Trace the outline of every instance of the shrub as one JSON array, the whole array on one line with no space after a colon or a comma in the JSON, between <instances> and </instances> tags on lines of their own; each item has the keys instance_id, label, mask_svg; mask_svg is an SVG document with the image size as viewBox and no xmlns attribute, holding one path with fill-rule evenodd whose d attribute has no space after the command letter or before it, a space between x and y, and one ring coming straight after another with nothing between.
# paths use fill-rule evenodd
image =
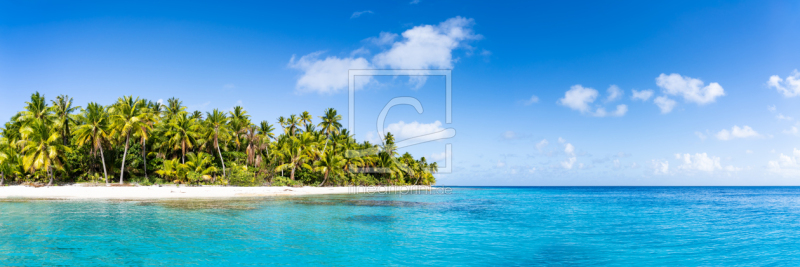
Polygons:
<instances>
[{"instance_id":1,"label":"shrub","mask_svg":"<svg viewBox=\"0 0 800 267\"><path fill-rule=\"evenodd\" d=\"M297 186L302 185L302 183L298 181L294 181L289 178L281 176L276 176L273 180L272 184L270 185L275 186Z\"/></svg>"}]
</instances>

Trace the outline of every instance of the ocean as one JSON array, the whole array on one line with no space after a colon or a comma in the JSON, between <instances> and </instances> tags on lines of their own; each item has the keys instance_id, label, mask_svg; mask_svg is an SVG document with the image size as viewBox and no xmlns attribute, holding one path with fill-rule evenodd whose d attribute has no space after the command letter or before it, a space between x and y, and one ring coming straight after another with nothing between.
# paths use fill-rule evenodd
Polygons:
<instances>
[{"instance_id":1,"label":"ocean","mask_svg":"<svg viewBox=\"0 0 800 267\"><path fill-rule=\"evenodd\" d=\"M57 201L13 199L0 202L0 266L79 265L105 266L182 265L316 265L353 266L398 265L497 266L538 265L754 266L800 266L800 187L453 187L451 192L440 190L431 194L372 194L287 197L229 200L150 201Z\"/></svg>"}]
</instances>

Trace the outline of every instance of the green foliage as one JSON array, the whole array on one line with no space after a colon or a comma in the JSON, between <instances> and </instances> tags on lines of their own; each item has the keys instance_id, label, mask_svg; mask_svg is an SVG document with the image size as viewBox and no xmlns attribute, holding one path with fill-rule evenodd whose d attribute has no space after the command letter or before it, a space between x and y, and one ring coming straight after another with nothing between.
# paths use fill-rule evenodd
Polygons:
<instances>
[{"instance_id":1,"label":"green foliage","mask_svg":"<svg viewBox=\"0 0 800 267\"><path fill-rule=\"evenodd\" d=\"M271 186L300 186L303 184L302 183L298 181L294 181L289 178L281 176L278 176L274 178L272 183Z\"/></svg>"},{"instance_id":2,"label":"green foliage","mask_svg":"<svg viewBox=\"0 0 800 267\"><path fill-rule=\"evenodd\" d=\"M342 116L333 108L326 109L317 124L310 112L280 116L274 126L265 120L256 125L246 110L239 105L229 112L217 110L206 113L188 110L179 99L172 97L164 104L131 96L124 96L107 106L91 102L84 108L73 106L71 97L63 95L50 102L42 94L34 93L26 104L24 110L14 115L0 129L0 172L5 178L5 183L46 182L53 180L60 182L129 182L147 185L155 183L210 184L241 186L260 186L270 182L274 185L309 185L314 186L431 184L435 183L436 163L427 163L424 158L417 160L407 153L400 156L392 134L388 132L381 143L357 142L351 133L341 125Z\"/></svg>"}]
</instances>

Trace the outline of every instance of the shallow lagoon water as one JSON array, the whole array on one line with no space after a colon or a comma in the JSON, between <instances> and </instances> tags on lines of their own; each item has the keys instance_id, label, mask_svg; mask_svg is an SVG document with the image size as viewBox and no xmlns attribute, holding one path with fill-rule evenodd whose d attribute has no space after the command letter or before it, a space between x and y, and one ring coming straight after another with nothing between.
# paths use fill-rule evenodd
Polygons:
<instances>
[{"instance_id":1,"label":"shallow lagoon water","mask_svg":"<svg viewBox=\"0 0 800 267\"><path fill-rule=\"evenodd\" d=\"M797 266L800 259L800 187L485 187L481 188L454 188L452 194L424 195L341 195L247 199L243 200L143 201L38 201L16 200L0 202L0 265L16 266L65 265L265 265L269 264L360 265L644 265L756 265Z\"/></svg>"}]
</instances>

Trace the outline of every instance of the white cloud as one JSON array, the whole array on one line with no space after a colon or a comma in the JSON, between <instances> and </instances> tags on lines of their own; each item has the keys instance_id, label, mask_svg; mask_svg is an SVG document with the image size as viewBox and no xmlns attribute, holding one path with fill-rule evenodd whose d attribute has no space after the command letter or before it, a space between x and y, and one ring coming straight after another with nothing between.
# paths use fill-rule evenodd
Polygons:
<instances>
[{"instance_id":1,"label":"white cloud","mask_svg":"<svg viewBox=\"0 0 800 267\"><path fill-rule=\"evenodd\" d=\"M336 56L320 57L325 52L319 51L303 56L298 59L293 55L288 66L301 71L302 73L296 84L296 89L301 92L336 93L348 87L348 69L373 69L378 68L401 69L453 69L453 50L462 47L472 48L467 45L466 41L479 39L483 37L472 32L473 20L456 16L437 25L425 25L417 26L403 32L401 40L397 41L397 34L383 32L376 38L365 39L379 46L391 45L388 49L376 54L371 61L355 55L367 53L367 49L359 49L353 52L350 57L341 58ZM425 78L411 78L411 82L417 89L425 83Z\"/></svg>"},{"instance_id":2,"label":"white cloud","mask_svg":"<svg viewBox=\"0 0 800 267\"><path fill-rule=\"evenodd\" d=\"M158 104L162 104L163 105L164 100L162 99L158 99L157 102Z\"/></svg>"},{"instance_id":3,"label":"white cloud","mask_svg":"<svg viewBox=\"0 0 800 267\"><path fill-rule=\"evenodd\" d=\"M800 175L800 150L794 147L792 155L785 155L781 152L777 160L768 162L768 170L771 172L788 176L795 176Z\"/></svg>"},{"instance_id":4,"label":"white cloud","mask_svg":"<svg viewBox=\"0 0 800 267\"><path fill-rule=\"evenodd\" d=\"M772 105L767 107L770 112L775 112L777 110L775 105Z\"/></svg>"},{"instance_id":5,"label":"white cloud","mask_svg":"<svg viewBox=\"0 0 800 267\"><path fill-rule=\"evenodd\" d=\"M351 19L357 18L364 14L374 14L374 12L370 10L366 10L362 11L359 11L355 12L351 15Z\"/></svg>"},{"instance_id":6,"label":"white cloud","mask_svg":"<svg viewBox=\"0 0 800 267\"><path fill-rule=\"evenodd\" d=\"M474 34L472 30L473 20L460 17L457 17L446 20L438 25L427 25L417 26L402 33L402 40L394 43L390 49L376 55L372 61L376 67L386 67L396 69L451 69L453 61L452 56L452 51L457 48L465 45L464 42L470 40L476 40L482 38L482 36Z\"/></svg>"},{"instance_id":7,"label":"white cloud","mask_svg":"<svg viewBox=\"0 0 800 267\"><path fill-rule=\"evenodd\" d=\"M565 150L564 150L567 155L574 156L575 148L574 146L569 143L568 142L565 146Z\"/></svg>"},{"instance_id":8,"label":"white cloud","mask_svg":"<svg viewBox=\"0 0 800 267\"><path fill-rule=\"evenodd\" d=\"M606 102L612 102L621 99L625 92L616 85L611 85L607 90L608 96L606 100Z\"/></svg>"},{"instance_id":9,"label":"white cloud","mask_svg":"<svg viewBox=\"0 0 800 267\"><path fill-rule=\"evenodd\" d=\"M567 141L561 137L559 137L558 140L559 143L564 143Z\"/></svg>"},{"instance_id":10,"label":"white cloud","mask_svg":"<svg viewBox=\"0 0 800 267\"><path fill-rule=\"evenodd\" d=\"M711 83L707 86L704 86L704 82L698 79L692 78L675 73L668 75L662 73L659 77L656 78L656 83L666 94L682 96L685 101L695 103L701 105L715 102L716 98L720 97L725 95L724 90L718 83Z\"/></svg>"},{"instance_id":11,"label":"white cloud","mask_svg":"<svg viewBox=\"0 0 800 267\"><path fill-rule=\"evenodd\" d=\"M524 102L525 105L531 105L539 102L539 98L535 95L532 96L532 97Z\"/></svg>"},{"instance_id":12,"label":"white cloud","mask_svg":"<svg viewBox=\"0 0 800 267\"><path fill-rule=\"evenodd\" d=\"M653 90L641 90L643 91L632 90L632 95L631 99L633 100L637 100L646 101L654 94Z\"/></svg>"},{"instance_id":13,"label":"white cloud","mask_svg":"<svg viewBox=\"0 0 800 267\"><path fill-rule=\"evenodd\" d=\"M701 132L697 131L696 130L695 135L702 140L704 140L708 137L706 135Z\"/></svg>"},{"instance_id":14,"label":"white cloud","mask_svg":"<svg viewBox=\"0 0 800 267\"><path fill-rule=\"evenodd\" d=\"M348 70L353 69L367 69L371 68L370 64L365 58L339 58L334 56L330 56L323 59L318 58L323 52L319 51L303 56L297 61L293 55L288 66L302 71L303 75L298 80L296 86L298 90L303 92L334 93L339 91L348 87Z\"/></svg>"},{"instance_id":15,"label":"white cloud","mask_svg":"<svg viewBox=\"0 0 800 267\"><path fill-rule=\"evenodd\" d=\"M654 170L654 174L658 175L659 174L668 174L669 170L669 162L665 160L665 161L661 162L663 161L652 160L652 166Z\"/></svg>"},{"instance_id":16,"label":"white cloud","mask_svg":"<svg viewBox=\"0 0 800 267\"><path fill-rule=\"evenodd\" d=\"M737 138L742 138L757 137L762 136L750 127L745 125L745 126L741 128L735 125L729 132L726 128L722 130L716 134L716 138L723 141L730 140Z\"/></svg>"},{"instance_id":17,"label":"white cloud","mask_svg":"<svg viewBox=\"0 0 800 267\"><path fill-rule=\"evenodd\" d=\"M572 109L577 110L583 113L585 112L589 112L590 107L589 106L590 103L594 102L598 95L598 91L592 88L585 88L581 85L573 85L565 94L564 98L559 99L558 103Z\"/></svg>"},{"instance_id":18,"label":"white cloud","mask_svg":"<svg viewBox=\"0 0 800 267\"><path fill-rule=\"evenodd\" d=\"M793 118L788 116L784 116L784 115L779 113L776 117L777 119L781 120L785 120L789 121L793 120Z\"/></svg>"},{"instance_id":19,"label":"white cloud","mask_svg":"<svg viewBox=\"0 0 800 267\"><path fill-rule=\"evenodd\" d=\"M577 160L576 157L571 157L566 160L562 162L561 163L562 167L566 169L572 169L574 164L576 161Z\"/></svg>"},{"instance_id":20,"label":"white cloud","mask_svg":"<svg viewBox=\"0 0 800 267\"><path fill-rule=\"evenodd\" d=\"M684 170L696 170L710 172L721 169L720 161L720 157L710 157L705 153L696 153L695 155L685 154L676 154L676 158L683 160L683 164L677 168Z\"/></svg>"},{"instance_id":21,"label":"white cloud","mask_svg":"<svg viewBox=\"0 0 800 267\"><path fill-rule=\"evenodd\" d=\"M791 75L783 79L776 75L771 76L767 82L768 87L775 89L785 97L791 97L800 96L800 73L796 68L791 74Z\"/></svg>"},{"instance_id":22,"label":"white cloud","mask_svg":"<svg viewBox=\"0 0 800 267\"><path fill-rule=\"evenodd\" d=\"M496 165L497 168L501 168L506 166L506 163L501 161L498 161Z\"/></svg>"},{"instance_id":23,"label":"white cloud","mask_svg":"<svg viewBox=\"0 0 800 267\"><path fill-rule=\"evenodd\" d=\"M527 171L530 173L535 173L537 169L534 167L531 168Z\"/></svg>"},{"instance_id":24,"label":"white cloud","mask_svg":"<svg viewBox=\"0 0 800 267\"><path fill-rule=\"evenodd\" d=\"M383 46L393 44L398 37L399 35L394 33L386 32L381 32L378 37L371 37L364 40L379 46Z\"/></svg>"},{"instance_id":25,"label":"white cloud","mask_svg":"<svg viewBox=\"0 0 800 267\"><path fill-rule=\"evenodd\" d=\"M545 139L542 140L536 144L537 151L538 150L540 151L545 147L550 143Z\"/></svg>"},{"instance_id":26,"label":"white cloud","mask_svg":"<svg viewBox=\"0 0 800 267\"><path fill-rule=\"evenodd\" d=\"M507 131L502 134L502 138L506 140L513 140L525 138L529 137L529 136L525 134L521 134L513 131Z\"/></svg>"},{"instance_id":27,"label":"white cloud","mask_svg":"<svg viewBox=\"0 0 800 267\"><path fill-rule=\"evenodd\" d=\"M746 154L753 154L753 151L751 150L746 150Z\"/></svg>"},{"instance_id":28,"label":"white cloud","mask_svg":"<svg viewBox=\"0 0 800 267\"><path fill-rule=\"evenodd\" d=\"M674 108L677 102L671 99L666 96L659 96L654 99L654 103L658 106L661 111L662 114L666 114L671 112Z\"/></svg>"},{"instance_id":29,"label":"white cloud","mask_svg":"<svg viewBox=\"0 0 800 267\"><path fill-rule=\"evenodd\" d=\"M617 105L616 110L610 114L602 107L598 107L593 113L589 105L597 99L598 91L592 88L584 87L581 85L573 85L565 94L564 98L559 99L557 103L570 108L581 112L582 113L587 113L593 116L599 117L612 116L624 116L628 110L627 105Z\"/></svg>"},{"instance_id":30,"label":"white cloud","mask_svg":"<svg viewBox=\"0 0 800 267\"><path fill-rule=\"evenodd\" d=\"M421 2L421 0L413 0L408 4L417 4Z\"/></svg>"}]
</instances>

